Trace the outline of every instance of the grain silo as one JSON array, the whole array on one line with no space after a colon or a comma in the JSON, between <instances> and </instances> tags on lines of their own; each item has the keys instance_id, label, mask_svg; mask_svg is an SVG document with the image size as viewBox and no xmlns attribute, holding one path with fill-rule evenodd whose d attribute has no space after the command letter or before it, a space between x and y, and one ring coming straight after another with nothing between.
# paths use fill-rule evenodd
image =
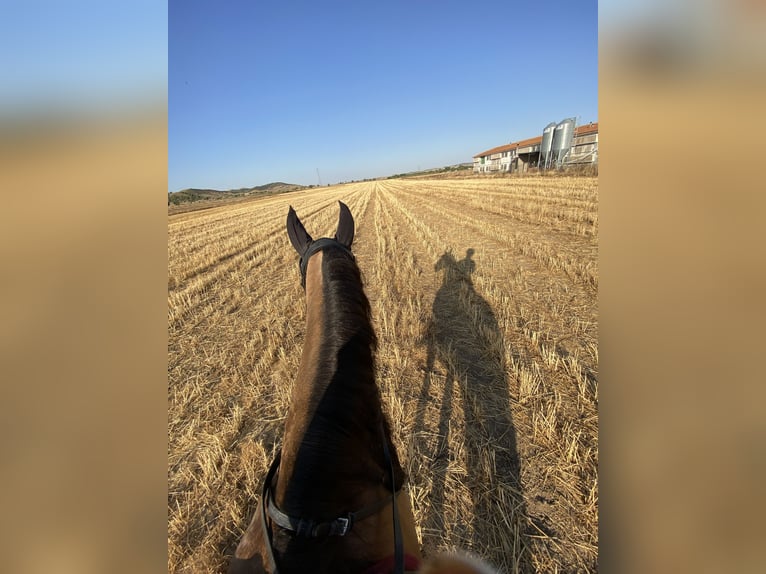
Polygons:
<instances>
[{"instance_id":1,"label":"grain silo","mask_svg":"<svg viewBox=\"0 0 766 574\"><path fill-rule=\"evenodd\" d=\"M551 122L544 128L540 148L540 161L538 165L542 164L542 167L545 169L549 166L554 132L557 125L555 122Z\"/></svg>"},{"instance_id":2,"label":"grain silo","mask_svg":"<svg viewBox=\"0 0 766 574\"><path fill-rule=\"evenodd\" d=\"M553 136L551 150L552 162L559 168L563 161L570 150L575 129L576 117L565 119L558 123L553 131Z\"/></svg>"}]
</instances>

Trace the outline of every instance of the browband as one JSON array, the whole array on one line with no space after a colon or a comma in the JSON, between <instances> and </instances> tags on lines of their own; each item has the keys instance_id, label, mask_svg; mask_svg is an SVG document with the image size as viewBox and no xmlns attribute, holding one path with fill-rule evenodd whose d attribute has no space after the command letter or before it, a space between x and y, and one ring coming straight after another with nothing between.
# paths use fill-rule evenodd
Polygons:
<instances>
[{"instance_id":1,"label":"browband","mask_svg":"<svg viewBox=\"0 0 766 574\"><path fill-rule=\"evenodd\" d=\"M300 260L301 284L305 289L305 284L308 262L311 256L317 252L332 247L336 247L343 251L353 261L355 261L355 257L349 248L333 238L320 238L320 239L310 242L306 249L301 255Z\"/></svg>"}]
</instances>

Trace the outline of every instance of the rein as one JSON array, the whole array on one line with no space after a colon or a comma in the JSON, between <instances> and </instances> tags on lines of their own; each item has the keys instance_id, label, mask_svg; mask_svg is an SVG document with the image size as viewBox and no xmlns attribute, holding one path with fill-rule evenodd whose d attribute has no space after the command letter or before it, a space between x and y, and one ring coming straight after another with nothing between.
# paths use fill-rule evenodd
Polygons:
<instances>
[{"instance_id":1,"label":"rein","mask_svg":"<svg viewBox=\"0 0 766 574\"><path fill-rule=\"evenodd\" d=\"M301 517L293 517L286 514L277 507L273 497L272 484L278 470L281 459L281 449L277 454L265 478L259 512L262 527L267 539L267 556L272 574L278 574L279 570L273 552L272 532L268 524L267 516L280 527L302 537L315 538L330 536L345 536L351 531L355 523L374 515L390 503L392 504L394 536L394 574L403 574L405 564L401 531L396 496L401 492L401 488L381 500L355 512L350 512L329 521L320 522ZM391 478L392 488L396 488L393 464L385 434L381 425L384 455Z\"/></svg>"}]
</instances>

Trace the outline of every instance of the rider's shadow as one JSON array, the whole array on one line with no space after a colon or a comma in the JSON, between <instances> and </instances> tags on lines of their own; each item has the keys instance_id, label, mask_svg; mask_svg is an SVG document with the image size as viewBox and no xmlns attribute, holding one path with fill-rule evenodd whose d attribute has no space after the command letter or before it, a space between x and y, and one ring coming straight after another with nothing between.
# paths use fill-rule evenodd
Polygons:
<instances>
[{"instance_id":1,"label":"rider's shadow","mask_svg":"<svg viewBox=\"0 0 766 574\"><path fill-rule=\"evenodd\" d=\"M435 271L442 274L442 283L434 299L431 317L426 329L427 361L418 412L420 419L431 401L440 401L438 421L439 442L433 455L432 484L427 520L430 526L443 532L449 522L457 528L470 526L471 535L465 530L465 540L476 549L491 549L487 558L499 565L514 563L523 571L529 570L527 552L521 552L527 521L520 479L520 464L511 412L504 348L504 339L491 306L475 289L471 277L476 267L471 248L460 262L448 251L436 262ZM447 479L450 473L464 485L463 491L470 494L473 507L472 519L462 516L456 517L451 500L445 500ZM463 424L453 404L453 392L462 402ZM443 391L437 391L438 382L431 378L442 375L445 381ZM462 465L454 462L461 455L465 460L465 475L460 475ZM415 427L424 428L422 418ZM507 525L499 530L497 524Z\"/></svg>"}]
</instances>

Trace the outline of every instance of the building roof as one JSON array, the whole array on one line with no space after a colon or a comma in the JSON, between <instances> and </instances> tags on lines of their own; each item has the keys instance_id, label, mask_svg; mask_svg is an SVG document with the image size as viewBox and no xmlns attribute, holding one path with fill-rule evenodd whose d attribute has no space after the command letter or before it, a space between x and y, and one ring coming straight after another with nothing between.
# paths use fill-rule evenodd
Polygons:
<instances>
[{"instance_id":1,"label":"building roof","mask_svg":"<svg viewBox=\"0 0 766 574\"><path fill-rule=\"evenodd\" d=\"M474 158L490 156L494 154L512 150L521 147L525 147L539 144L542 140L542 135L492 148L486 151L473 155ZM592 123L582 125L576 127L574 135L576 137L589 134L598 133L598 122L590 122Z\"/></svg>"},{"instance_id":2,"label":"building roof","mask_svg":"<svg viewBox=\"0 0 766 574\"><path fill-rule=\"evenodd\" d=\"M494 154L503 152L508 151L517 147L516 142L511 144L507 144L493 148L479 154L474 155L473 157L489 156Z\"/></svg>"},{"instance_id":3,"label":"building roof","mask_svg":"<svg viewBox=\"0 0 766 574\"><path fill-rule=\"evenodd\" d=\"M542 143L542 136L536 136L536 137L523 140L516 143L516 146L521 148L536 145Z\"/></svg>"},{"instance_id":4,"label":"building roof","mask_svg":"<svg viewBox=\"0 0 766 574\"><path fill-rule=\"evenodd\" d=\"M587 135L595 133L598 133L598 122L592 122L588 124L584 124L580 126L576 127L575 133L575 137L580 136Z\"/></svg>"}]
</instances>

